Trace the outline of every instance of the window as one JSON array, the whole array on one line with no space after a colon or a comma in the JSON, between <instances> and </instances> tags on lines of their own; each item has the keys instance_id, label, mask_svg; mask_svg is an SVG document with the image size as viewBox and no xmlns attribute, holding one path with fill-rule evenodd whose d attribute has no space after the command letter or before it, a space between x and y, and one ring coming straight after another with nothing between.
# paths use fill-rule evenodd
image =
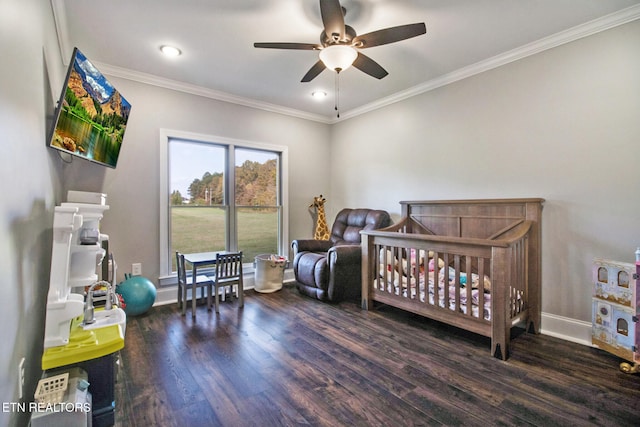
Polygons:
<instances>
[{"instance_id":1,"label":"window","mask_svg":"<svg viewBox=\"0 0 640 427\"><path fill-rule=\"evenodd\" d=\"M170 276L175 269L175 250L185 253L224 250L242 250L246 264L252 264L255 256L262 253L287 254L287 226L286 183L282 178L286 176L287 156L286 147L282 147L164 130L161 134L161 277Z\"/></svg>"},{"instance_id":2,"label":"window","mask_svg":"<svg viewBox=\"0 0 640 427\"><path fill-rule=\"evenodd\" d=\"M629 276L627 272L625 271L620 271L618 274L618 286L626 288L629 288Z\"/></svg>"},{"instance_id":3,"label":"window","mask_svg":"<svg viewBox=\"0 0 640 427\"><path fill-rule=\"evenodd\" d=\"M621 318L620 317L617 321L617 333L626 336L628 336L628 324L626 320Z\"/></svg>"},{"instance_id":4,"label":"window","mask_svg":"<svg viewBox=\"0 0 640 427\"><path fill-rule=\"evenodd\" d=\"M236 236L237 246L253 260L257 254L272 253L280 254L278 243L280 209L279 202L279 155L273 152L235 148L235 180Z\"/></svg>"},{"instance_id":5,"label":"window","mask_svg":"<svg viewBox=\"0 0 640 427\"><path fill-rule=\"evenodd\" d=\"M599 267L598 270L598 281L602 283L608 283L608 272L607 268L603 267Z\"/></svg>"}]
</instances>

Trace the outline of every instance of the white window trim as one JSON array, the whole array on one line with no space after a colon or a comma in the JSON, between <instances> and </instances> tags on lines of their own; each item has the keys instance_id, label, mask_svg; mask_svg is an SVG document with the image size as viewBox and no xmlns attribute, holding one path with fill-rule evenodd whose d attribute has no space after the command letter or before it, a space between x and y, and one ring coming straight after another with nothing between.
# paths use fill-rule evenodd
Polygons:
<instances>
[{"instance_id":1,"label":"white window trim","mask_svg":"<svg viewBox=\"0 0 640 427\"><path fill-rule=\"evenodd\" d=\"M281 189L282 207L280 240L278 244L279 253L287 255L288 251L289 212L288 171L288 147L280 145L234 139L223 137L169 129L160 129L160 148L159 152L160 162L160 243L160 285L171 284L175 281L175 275L170 271L169 256L169 207L168 144L170 139L179 139L227 145L231 148L246 148L276 152L280 152L281 174Z\"/></svg>"}]
</instances>

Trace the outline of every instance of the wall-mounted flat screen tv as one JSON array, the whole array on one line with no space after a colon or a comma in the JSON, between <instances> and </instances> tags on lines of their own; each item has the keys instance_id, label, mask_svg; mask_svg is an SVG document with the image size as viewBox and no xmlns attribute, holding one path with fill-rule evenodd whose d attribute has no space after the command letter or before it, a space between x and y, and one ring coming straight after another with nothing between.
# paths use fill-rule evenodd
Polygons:
<instances>
[{"instance_id":1,"label":"wall-mounted flat screen tv","mask_svg":"<svg viewBox=\"0 0 640 427\"><path fill-rule=\"evenodd\" d=\"M63 89L55 112L50 147L69 153L112 168L116 167L131 109L131 105L78 49L74 48Z\"/></svg>"}]
</instances>

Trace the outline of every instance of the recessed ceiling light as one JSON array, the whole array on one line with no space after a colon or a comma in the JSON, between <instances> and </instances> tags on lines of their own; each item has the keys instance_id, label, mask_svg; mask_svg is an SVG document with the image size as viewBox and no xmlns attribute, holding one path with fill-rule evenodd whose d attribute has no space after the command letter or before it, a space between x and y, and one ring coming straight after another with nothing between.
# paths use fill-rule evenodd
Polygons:
<instances>
[{"instance_id":1,"label":"recessed ceiling light","mask_svg":"<svg viewBox=\"0 0 640 427\"><path fill-rule=\"evenodd\" d=\"M172 57L176 57L182 54L181 50L173 46L166 45L162 45L160 48L161 52L167 56Z\"/></svg>"},{"instance_id":2,"label":"recessed ceiling light","mask_svg":"<svg viewBox=\"0 0 640 427\"><path fill-rule=\"evenodd\" d=\"M312 97L317 100L322 100L327 97L327 92L321 90L317 90L312 92Z\"/></svg>"}]
</instances>

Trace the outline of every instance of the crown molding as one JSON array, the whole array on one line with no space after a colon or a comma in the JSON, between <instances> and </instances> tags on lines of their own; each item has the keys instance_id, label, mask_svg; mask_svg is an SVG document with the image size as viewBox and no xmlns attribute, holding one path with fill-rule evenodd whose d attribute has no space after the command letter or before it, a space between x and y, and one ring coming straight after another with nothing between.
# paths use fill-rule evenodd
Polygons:
<instances>
[{"instance_id":1,"label":"crown molding","mask_svg":"<svg viewBox=\"0 0 640 427\"><path fill-rule=\"evenodd\" d=\"M334 124L384 107L487 71L600 32L640 19L640 5L635 5L555 34L457 70L402 91L356 108L342 112L340 118L331 118L235 95L199 86L98 62L93 62L104 74L177 91L262 110L327 124ZM62 0L51 0L55 24L62 61L66 65L71 53L67 31L66 13Z\"/></svg>"},{"instance_id":2,"label":"crown molding","mask_svg":"<svg viewBox=\"0 0 640 427\"><path fill-rule=\"evenodd\" d=\"M493 57L459 69L416 86L354 109L341 113L341 120L335 120L331 123L351 118L415 96L513 62L609 29L631 22L640 18L640 4L622 10L571 28Z\"/></svg>"},{"instance_id":3,"label":"crown molding","mask_svg":"<svg viewBox=\"0 0 640 427\"><path fill-rule=\"evenodd\" d=\"M92 60L92 62L103 74L163 88L244 106L326 124L330 124L330 118L325 116L255 100L208 88L161 77ZM50 0L54 19L62 63L66 66L73 50L73 47L68 38L66 12L63 0Z\"/></svg>"},{"instance_id":4,"label":"crown molding","mask_svg":"<svg viewBox=\"0 0 640 427\"><path fill-rule=\"evenodd\" d=\"M235 95L220 91L149 74L107 64L96 61L92 61L103 74L138 82L150 85L194 95L262 110L328 124L330 120L325 116L285 107Z\"/></svg>"},{"instance_id":5,"label":"crown molding","mask_svg":"<svg viewBox=\"0 0 640 427\"><path fill-rule=\"evenodd\" d=\"M68 67L68 59L71 55L71 51L68 49L69 43L67 30L68 26L67 27L66 11L62 0L51 0L50 2L54 19L56 34L61 58L64 65Z\"/></svg>"}]
</instances>

